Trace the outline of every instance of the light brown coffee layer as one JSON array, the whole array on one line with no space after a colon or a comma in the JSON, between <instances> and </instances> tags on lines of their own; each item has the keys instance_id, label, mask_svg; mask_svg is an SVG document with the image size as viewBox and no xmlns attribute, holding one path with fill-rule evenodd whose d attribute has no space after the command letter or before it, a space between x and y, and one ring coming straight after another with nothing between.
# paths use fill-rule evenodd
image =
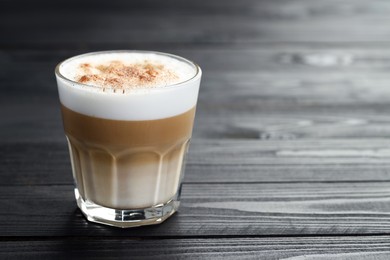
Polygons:
<instances>
[{"instance_id":1,"label":"light brown coffee layer","mask_svg":"<svg viewBox=\"0 0 390 260\"><path fill-rule=\"evenodd\" d=\"M158 120L132 121L109 120L87 116L73 111L62 105L62 111L65 131L68 138L74 175L81 196L87 200L106 207L121 209L129 209L149 207L161 203L165 203L177 193L183 166L183 161L191 135L195 111L195 108L177 116Z\"/></svg>"}]
</instances>

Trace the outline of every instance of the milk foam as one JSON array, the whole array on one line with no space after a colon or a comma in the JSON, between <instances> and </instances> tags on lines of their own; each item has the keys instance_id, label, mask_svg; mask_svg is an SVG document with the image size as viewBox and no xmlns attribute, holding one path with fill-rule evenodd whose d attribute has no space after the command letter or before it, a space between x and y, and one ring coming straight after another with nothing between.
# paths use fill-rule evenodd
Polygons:
<instances>
[{"instance_id":1,"label":"milk foam","mask_svg":"<svg viewBox=\"0 0 390 260\"><path fill-rule=\"evenodd\" d=\"M115 52L99 52L82 55L71 58L58 65L56 71L56 75L60 100L63 105L76 112L91 116L108 119L119 120L149 120L166 118L181 114L193 108L196 104L201 76L201 71L198 66L182 58L169 54L150 52L124 51L117 51ZM108 64L113 61L117 61L127 65L138 64L147 62L152 64L163 65L164 69L174 73L175 77L167 77L162 80L158 80L152 84L149 82L135 86L125 86L119 89L115 86L100 85L95 82L88 82L85 84L77 82L82 75L83 71L80 66L82 64L89 64L95 66Z\"/></svg>"}]
</instances>

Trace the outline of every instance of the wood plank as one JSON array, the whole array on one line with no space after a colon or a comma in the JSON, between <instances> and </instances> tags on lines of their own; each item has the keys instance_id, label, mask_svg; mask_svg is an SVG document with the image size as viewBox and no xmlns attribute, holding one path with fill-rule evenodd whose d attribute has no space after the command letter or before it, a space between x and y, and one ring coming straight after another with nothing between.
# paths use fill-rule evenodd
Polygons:
<instances>
[{"instance_id":1,"label":"wood plank","mask_svg":"<svg viewBox=\"0 0 390 260\"><path fill-rule=\"evenodd\" d=\"M203 64L205 73L200 94L196 127L194 133L195 138L275 139L279 140L315 138L371 138L388 137L390 133L388 115L390 111L388 104L390 100L388 69L390 57L390 49L382 46L348 47L336 45L311 47L305 44L297 46L289 44L275 46L267 45L250 49L229 48L221 49L208 47L178 50L179 54L196 60ZM63 139L56 86L53 74L49 75L57 61L76 53L76 51L20 51L4 52L4 65L7 69L1 72L0 81L6 94L0 98L1 109L0 138L4 140L30 141L35 140L58 141Z\"/></svg>"},{"instance_id":2,"label":"wood plank","mask_svg":"<svg viewBox=\"0 0 390 260\"><path fill-rule=\"evenodd\" d=\"M37 1L32 4L21 1L12 2L8 1L0 16L1 29L7 37L0 38L1 45L12 47L19 46L29 47L33 44L56 44L60 46L70 44L82 46L95 43L144 42L156 41L168 43L172 42L203 43L224 43L229 42L248 43L284 41L299 42L348 42L355 41L368 42L389 41L389 29L385 26L377 26L389 23L390 3L382 0L372 0L369 4L363 0L342 0L314 1L308 0L284 1L263 1L247 0L244 4L221 0L188 4L175 0L165 2L153 1L132 1L128 3L121 1L109 6L102 1L95 4L81 4L77 1L59 1L58 5L48 4L44 1Z\"/></svg>"},{"instance_id":3,"label":"wood plank","mask_svg":"<svg viewBox=\"0 0 390 260\"><path fill-rule=\"evenodd\" d=\"M234 96L242 98L254 97L263 99L281 98L285 101L318 102L322 104L350 104L354 102L362 103L388 101L390 94L386 87L388 78L386 73L390 58L390 50L387 45L341 44L326 45L300 44L270 44L243 46L210 47L193 45L189 46L161 47L157 44L152 44L156 50L175 53L191 59L200 64L204 71L201 93L214 94L222 89L226 90L227 97ZM71 56L97 49L76 49L70 50L0 50L0 64L7 68L0 72L0 78L4 89L11 94L22 94L33 95L40 91L40 96L56 96L56 85L54 77L54 68L57 63ZM107 44L105 48L111 47Z\"/></svg>"},{"instance_id":4,"label":"wood plank","mask_svg":"<svg viewBox=\"0 0 390 260\"><path fill-rule=\"evenodd\" d=\"M83 218L75 203L72 185L51 186L3 186L0 190L0 236L7 237L34 236L42 237L51 236L77 236L100 237L104 236L151 237L194 236L198 237L219 236L244 236L325 235L390 234L390 182L347 183L305 183L251 184L184 184L182 192L182 204L179 212L161 225L130 229L120 229L89 223Z\"/></svg>"},{"instance_id":5,"label":"wood plank","mask_svg":"<svg viewBox=\"0 0 390 260\"><path fill-rule=\"evenodd\" d=\"M371 140L357 139L346 140L340 139L307 140L275 141L235 140L204 140L200 139L192 144L190 163L207 164L225 164L229 165L240 164L258 164L281 165L289 165L293 164L300 165L311 165L322 164L326 165L351 164L359 165L376 164L386 164L390 155L389 145L389 140L383 139L375 139ZM207 153L207 156L202 155Z\"/></svg>"},{"instance_id":6,"label":"wood plank","mask_svg":"<svg viewBox=\"0 0 390 260\"><path fill-rule=\"evenodd\" d=\"M204 77L200 94L202 99L206 96L212 96L209 101L220 102L231 101L231 97L236 97L236 102L244 99L248 102L259 101L263 103L271 102L277 99L289 104L308 104L316 102L320 105L332 104L345 105L387 102L390 97L390 93L386 87L388 83L387 70L390 57L390 49L377 46L366 47L340 46L323 46L314 48L310 45L283 45L277 46L267 45L262 47L241 49L235 48L228 49L204 48L175 50L166 48L160 50L176 53L192 59L202 65L204 72ZM2 71L1 83L8 94L35 96L49 96L53 97L57 95L54 74L48 73L54 70L56 63L72 55L80 53L80 51L64 51L60 52L46 51L9 51L1 53L2 59L6 70ZM221 90L225 90L223 97L216 98Z\"/></svg>"},{"instance_id":7,"label":"wood plank","mask_svg":"<svg viewBox=\"0 0 390 260\"><path fill-rule=\"evenodd\" d=\"M350 140L294 141L284 140L280 141L242 140L208 140L194 139L190 147L184 183L242 183L259 182L263 183L276 182L339 182L390 181L390 172L389 168L390 158L389 141L385 139L375 140ZM2 178L1 185L60 185L73 183L67 146L65 142L55 143L4 143L0 144L0 174Z\"/></svg>"},{"instance_id":8,"label":"wood plank","mask_svg":"<svg viewBox=\"0 0 390 260\"><path fill-rule=\"evenodd\" d=\"M273 100L268 101L254 100L237 99L236 104L219 98L214 102L211 95L202 94L198 107L193 135L194 139L217 139L268 140L287 140L324 139L370 139L387 138L390 134L390 123L388 115L390 114L390 106L386 103L369 104L359 103L348 105L323 105L315 103L307 104L291 103ZM0 141L5 142L64 142L63 128L58 97L48 98L41 97L35 98L15 98L4 95L0 102L0 118ZM229 98L234 101L234 96Z\"/></svg>"},{"instance_id":9,"label":"wood plank","mask_svg":"<svg viewBox=\"0 0 390 260\"><path fill-rule=\"evenodd\" d=\"M1 241L0 246L0 257L4 259L12 258L25 259L67 259L71 258L96 259L129 259L129 255L133 259L223 259L298 259L335 259L339 260L358 259L387 260L390 256L390 236L384 236L374 237L370 235L360 237L281 237L259 238L233 238L195 239L137 240L121 238L103 239L88 238L87 240L63 238L59 240L27 241Z\"/></svg>"}]
</instances>

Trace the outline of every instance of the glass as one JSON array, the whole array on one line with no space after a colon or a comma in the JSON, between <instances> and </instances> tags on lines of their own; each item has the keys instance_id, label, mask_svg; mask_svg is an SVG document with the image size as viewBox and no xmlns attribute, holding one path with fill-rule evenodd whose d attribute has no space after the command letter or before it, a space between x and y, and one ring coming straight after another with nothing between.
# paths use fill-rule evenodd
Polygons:
<instances>
[{"instance_id":1,"label":"glass","mask_svg":"<svg viewBox=\"0 0 390 260\"><path fill-rule=\"evenodd\" d=\"M131 227L161 223L178 210L180 202L180 193L185 165L185 159L191 137L198 93L202 73L198 65L183 58L174 55L156 52L132 51L107 51L86 54L73 57L57 65L55 72L56 75L65 133L68 142L75 185L75 195L78 206L89 221L120 227ZM69 78L62 71L71 61L101 54L114 55L149 54L171 58L192 69L189 79L159 88L145 89L141 88L119 93L113 88L103 88L80 83Z\"/></svg>"}]
</instances>

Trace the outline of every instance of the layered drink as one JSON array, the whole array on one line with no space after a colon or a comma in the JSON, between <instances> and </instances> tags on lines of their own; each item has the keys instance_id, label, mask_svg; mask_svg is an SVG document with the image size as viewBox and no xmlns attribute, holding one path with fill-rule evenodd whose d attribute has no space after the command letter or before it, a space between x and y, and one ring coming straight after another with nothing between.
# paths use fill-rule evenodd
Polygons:
<instances>
[{"instance_id":1,"label":"layered drink","mask_svg":"<svg viewBox=\"0 0 390 260\"><path fill-rule=\"evenodd\" d=\"M154 52L126 51L111 51L86 54L74 57L63 62L57 66L56 73L64 126L69 146L73 174L76 186L75 192L78 205L89 220L115 226L126 227L160 223L176 211L179 205L180 188L183 175L186 154L191 136L201 75L200 67L191 62L178 56Z\"/></svg>"}]
</instances>

